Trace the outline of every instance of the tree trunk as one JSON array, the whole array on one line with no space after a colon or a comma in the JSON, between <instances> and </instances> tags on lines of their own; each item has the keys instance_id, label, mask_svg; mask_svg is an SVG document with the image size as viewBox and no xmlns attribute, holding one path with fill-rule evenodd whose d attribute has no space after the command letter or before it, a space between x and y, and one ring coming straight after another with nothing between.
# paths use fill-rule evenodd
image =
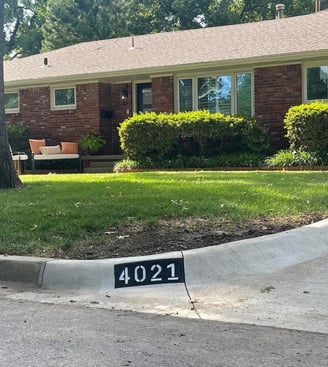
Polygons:
<instances>
[{"instance_id":1,"label":"tree trunk","mask_svg":"<svg viewBox=\"0 0 328 367\"><path fill-rule=\"evenodd\" d=\"M3 65L4 43L4 0L0 0L0 189L12 188L16 188L22 185L22 184L15 170L9 146L5 118L4 95L4 80Z\"/></svg>"}]
</instances>

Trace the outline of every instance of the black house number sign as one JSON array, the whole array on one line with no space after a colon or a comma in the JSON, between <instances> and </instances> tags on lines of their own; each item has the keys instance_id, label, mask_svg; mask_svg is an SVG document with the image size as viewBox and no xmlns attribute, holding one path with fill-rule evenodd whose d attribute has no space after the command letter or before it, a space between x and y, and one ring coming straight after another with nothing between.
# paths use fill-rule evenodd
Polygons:
<instances>
[{"instance_id":1,"label":"black house number sign","mask_svg":"<svg viewBox=\"0 0 328 367\"><path fill-rule=\"evenodd\" d=\"M165 259L126 263L114 265L115 284L115 288L118 288L136 286L151 285L167 283L177 283L184 282L185 278L184 273L184 263L182 258L175 258L171 259Z\"/></svg>"}]
</instances>

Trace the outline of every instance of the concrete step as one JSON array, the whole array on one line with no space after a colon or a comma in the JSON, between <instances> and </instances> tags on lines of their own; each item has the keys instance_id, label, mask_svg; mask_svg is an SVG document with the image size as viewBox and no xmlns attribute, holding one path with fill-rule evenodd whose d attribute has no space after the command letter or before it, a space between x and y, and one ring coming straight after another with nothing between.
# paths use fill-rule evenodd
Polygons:
<instances>
[{"instance_id":1,"label":"concrete step","mask_svg":"<svg viewBox=\"0 0 328 367\"><path fill-rule=\"evenodd\" d=\"M115 163L119 161L125 157L121 155L109 155L107 156L92 156L84 157L82 158L83 162L84 169L83 171L87 173L113 172L113 169L115 165Z\"/></svg>"},{"instance_id":2,"label":"concrete step","mask_svg":"<svg viewBox=\"0 0 328 367\"><path fill-rule=\"evenodd\" d=\"M116 162L112 161L103 161L99 162L90 162L89 165L90 168L96 168L96 167L100 168L113 167Z\"/></svg>"},{"instance_id":3,"label":"concrete step","mask_svg":"<svg viewBox=\"0 0 328 367\"><path fill-rule=\"evenodd\" d=\"M113 168L103 167L86 167L83 172L86 173L109 173L113 172Z\"/></svg>"}]
</instances>

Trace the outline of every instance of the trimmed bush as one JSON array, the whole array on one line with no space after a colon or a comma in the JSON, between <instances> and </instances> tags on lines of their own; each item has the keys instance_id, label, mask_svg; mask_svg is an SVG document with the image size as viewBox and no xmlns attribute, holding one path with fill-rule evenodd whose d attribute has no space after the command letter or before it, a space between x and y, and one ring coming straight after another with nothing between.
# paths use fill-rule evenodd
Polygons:
<instances>
[{"instance_id":1,"label":"trimmed bush","mask_svg":"<svg viewBox=\"0 0 328 367\"><path fill-rule=\"evenodd\" d=\"M289 140L291 150L298 150L310 152L314 152L321 157L327 155L328 151L328 103L315 102L310 104L304 104L290 108L287 113L284 120L285 127L287 131L287 137Z\"/></svg>"},{"instance_id":2,"label":"trimmed bush","mask_svg":"<svg viewBox=\"0 0 328 367\"><path fill-rule=\"evenodd\" d=\"M141 115L136 115L124 121L119 128L119 133L121 141L121 148L129 159L140 161L149 160L158 162L168 160L176 159L180 157L203 157L207 158L229 153L265 153L270 146L267 132L253 120L244 117L226 116L220 113L211 114L207 111L195 111L175 114L163 114L148 113Z\"/></svg>"},{"instance_id":3,"label":"trimmed bush","mask_svg":"<svg viewBox=\"0 0 328 367\"><path fill-rule=\"evenodd\" d=\"M174 130L173 125L170 120L170 115L156 115L154 112L141 115L135 115L122 123L119 129L119 134L121 142L121 147L127 157L131 159L141 159L145 157L151 157L155 156L160 158L167 156L174 138Z\"/></svg>"}]
</instances>

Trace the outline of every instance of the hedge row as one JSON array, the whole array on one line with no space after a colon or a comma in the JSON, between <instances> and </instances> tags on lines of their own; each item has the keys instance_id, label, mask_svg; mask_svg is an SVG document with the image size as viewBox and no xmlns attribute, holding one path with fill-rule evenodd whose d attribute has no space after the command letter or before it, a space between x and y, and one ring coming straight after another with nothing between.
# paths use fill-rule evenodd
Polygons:
<instances>
[{"instance_id":1,"label":"hedge row","mask_svg":"<svg viewBox=\"0 0 328 367\"><path fill-rule=\"evenodd\" d=\"M160 161L176 157L191 157L195 156L210 157L230 153L264 153L270 146L268 134L256 121L242 117L224 115L220 113L212 114L206 111L195 111L175 114L163 114L148 113L134 116L124 121L119 128L119 134L121 141L121 147L128 159L138 160L149 159Z\"/></svg>"}]
</instances>

